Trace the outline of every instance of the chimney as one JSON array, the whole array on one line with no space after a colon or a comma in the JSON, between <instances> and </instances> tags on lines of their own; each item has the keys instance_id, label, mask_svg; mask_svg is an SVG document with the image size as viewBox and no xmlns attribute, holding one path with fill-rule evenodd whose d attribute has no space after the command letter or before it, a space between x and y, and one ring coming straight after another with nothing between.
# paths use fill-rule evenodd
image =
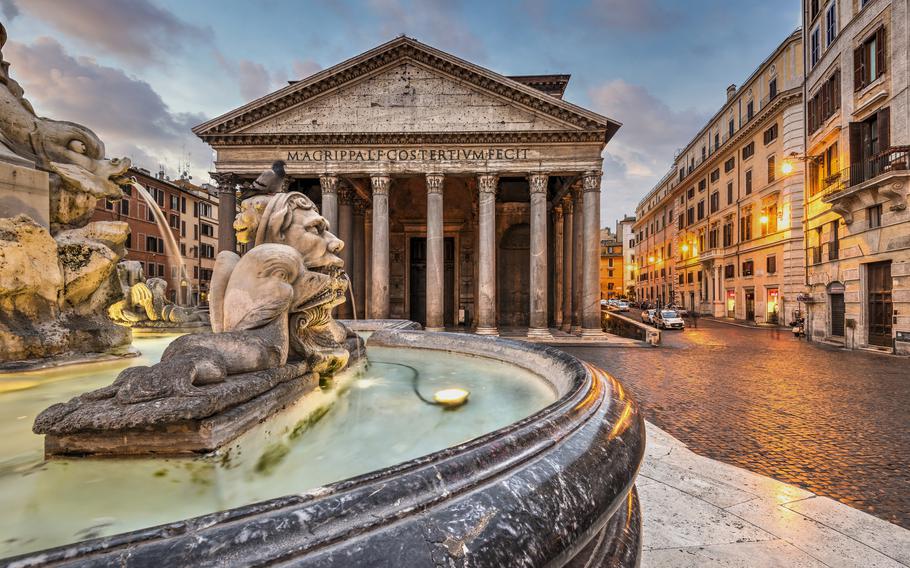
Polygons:
<instances>
[{"instance_id":1,"label":"chimney","mask_svg":"<svg viewBox=\"0 0 910 568\"><path fill-rule=\"evenodd\" d=\"M728 86L726 91L727 93L727 101L730 101L735 95L737 91L737 88L735 84L730 84L732 85Z\"/></svg>"}]
</instances>

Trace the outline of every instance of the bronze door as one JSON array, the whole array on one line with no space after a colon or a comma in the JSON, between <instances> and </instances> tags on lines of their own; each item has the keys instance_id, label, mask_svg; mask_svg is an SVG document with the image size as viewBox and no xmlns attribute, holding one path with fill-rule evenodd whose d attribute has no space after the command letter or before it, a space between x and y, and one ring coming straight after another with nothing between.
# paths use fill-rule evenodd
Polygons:
<instances>
[{"instance_id":1,"label":"bronze door","mask_svg":"<svg viewBox=\"0 0 910 568\"><path fill-rule=\"evenodd\" d=\"M427 239L423 237L412 237L410 241L409 298L409 307L410 319L424 325L426 324L427 254ZM455 321L454 306L455 265L455 243L453 237L445 237L443 242L444 250L444 325L454 325Z\"/></svg>"},{"instance_id":2,"label":"bronze door","mask_svg":"<svg viewBox=\"0 0 910 568\"><path fill-rule=\"evenodd\" d=\"M500 242L497 273L499 309L499 325L506 328L525 327L529 326L530 292L530 226L525 223L511 226L504 234Z\"/></svg>"},{"instance_id":3,"label":"bronze door","mask_svg":"<svg viewBox=\"0 0 910 568\"><path fill-rule=\"evenodd\" d=\"M887 261L867 265L868 300L868 344L888 347L892 347L892 291L891 262Z\"/></svg>"}]
</instances>

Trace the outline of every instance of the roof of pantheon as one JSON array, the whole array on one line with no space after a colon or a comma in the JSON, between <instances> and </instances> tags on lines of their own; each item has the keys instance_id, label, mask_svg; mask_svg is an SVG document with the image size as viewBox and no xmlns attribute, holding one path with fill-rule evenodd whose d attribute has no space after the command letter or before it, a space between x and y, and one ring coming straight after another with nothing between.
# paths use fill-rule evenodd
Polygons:
<instances>
[{"instance_id":1,"label":"roof of pantheon","mask_svg":"<svg viewBox=\"0 0 910 568\"><path fill-rule=\"evenodd\" d=\"M511 78L469 62L405 36L399 36L393 40L271 93L193 128L195 134L212 145L279 144L339 144L385 142L431 143L443 140L457 140L460 134L467 141L490 143L501 142L555 143L566 142L597 142L606 144L621 126L619 122L563 100L539 88L526 77ZM252 132L257 124L345 89L404 63L421 67L502 103L540 117L550 125L545 129L498 131L494 129L459 132L398 132L394 133L313 131L301 132ZM551 76L567 81L569 76Z\"/></svg>"}]
</instances>

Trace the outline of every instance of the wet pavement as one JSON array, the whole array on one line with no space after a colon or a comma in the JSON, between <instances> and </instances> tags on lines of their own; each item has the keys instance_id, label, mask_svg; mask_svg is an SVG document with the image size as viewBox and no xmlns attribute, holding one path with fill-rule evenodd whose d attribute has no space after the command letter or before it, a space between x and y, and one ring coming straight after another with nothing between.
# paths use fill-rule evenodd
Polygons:
<instances>
[{"instance_id":1,"label":"wet pavement","mask_svg":"<svg viewBox=\"0 0 910 568\"><path fill-rule=\"evenodd\" d=\"M696 453L803 487L818 495L828 497L910 529L910 359L872 353L843 350L795 339L786 329L746 328L701 318L696 329L662 332L662 347L651 349L632 348L562 347L567 351L598 365L619 378L635 395L649 420L689 446Z\"/></svg>"}]
</instances>

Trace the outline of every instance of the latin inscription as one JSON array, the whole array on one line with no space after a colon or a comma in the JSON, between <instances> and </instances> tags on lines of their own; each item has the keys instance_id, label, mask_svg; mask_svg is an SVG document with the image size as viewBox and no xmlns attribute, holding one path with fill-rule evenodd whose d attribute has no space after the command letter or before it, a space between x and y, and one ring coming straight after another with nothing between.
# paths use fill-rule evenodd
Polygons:
<instances>
[{"instance_id":1,"label":"latin inscription","mask_svg":"<svg viewBox=\"0 0 910 568\"><path fill-rule=\"evenodd\" d=\"M477 161L500 160L523 160L528 159L529 148L451 148L429 149L410 149L381 148L377 149L334 149L287 151L286 162L314 162L343 161L366 162L391 161Z\"/></svg>"}]
</instances>

